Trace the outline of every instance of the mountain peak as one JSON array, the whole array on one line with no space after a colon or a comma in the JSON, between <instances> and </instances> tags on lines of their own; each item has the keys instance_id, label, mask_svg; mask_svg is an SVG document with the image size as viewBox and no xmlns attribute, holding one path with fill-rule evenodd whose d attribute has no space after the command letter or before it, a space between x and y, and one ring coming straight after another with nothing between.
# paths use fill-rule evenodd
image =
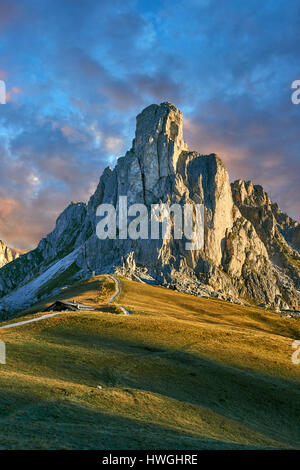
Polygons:
<instances>
[{"instance_id":1,"label":"mountain peak","mask_svg":"<svg viewBox=\"0 0 300 470\"><path fill-rule=\"evenodd\" d=\"M143 172L146 176L146 191L151 190L156 182L162 177L166 177L176 173L177 162L182 151L189 151L188 147L183 138L183 117L181 111L170 103L166 102L159 105L153 104L144 109L137 117L137 121L135 137L133 144L133 150L139 161Z\"/></svg>"},{"instance_id":2,"label":"mountain peak","mask_svg":"<svg viewBox=\"0 0 300 470\"><path fill-rule=\"evenodd\" d=\"M175 142L178 140L184 147L183 138L183 116L181 111L174 105L168 102L164 102L159 105L153 104L145 108L137 117L137 121L135 141L135 150L139 148L141 141L149 140L162 133L166 134L170 140Z\"/></svg>"}]
</instances>

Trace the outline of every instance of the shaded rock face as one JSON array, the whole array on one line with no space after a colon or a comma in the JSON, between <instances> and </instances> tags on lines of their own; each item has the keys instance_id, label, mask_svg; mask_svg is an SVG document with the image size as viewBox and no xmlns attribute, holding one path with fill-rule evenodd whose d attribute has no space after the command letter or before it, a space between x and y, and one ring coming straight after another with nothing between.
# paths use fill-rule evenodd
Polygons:
<instances>
[{"instance_id":1,"label":"shaded rock face","mask_svg":"<svg viewBox=\"0 0 300 470\"><path fill-rule=\"evenodd\" d=\"M9 263L13 261L19 257L19 252L6 246L3 241L0 240L0 268Z\"/></svg>"},{"instance_id":2,"label":"shaded rock face","mask_svg":"<svg viewBox=\"0 0 300 470\"><path fill-rule=\"evenodd\" d=\"M299 302L300 234L299 224L281 212L277 205L272 203L261 187L240 181L230 185L227 171L223 163L215 154L203 155L189 149L183 138L181 112L169 102L147 107L137 118L136 134L131 148L124 157L119 158L114 169L106 168L101 177L97 189L87 205L82 203L72 204L58 218L55 230L42 241L35 250L0 270L0 303L13 303L13 296L5 296L21 283L25 284L49 270L54 263L73 253L68 259L75 261L83 278L90 276L92 272L100 273L117 271L133 278L150 280L166 286L197 295L209 295L237 302L246 301L261 303L274 307L294 306ZM190 251L185 250L185 240L176 240L172 234L169 240L99 239L96 235L96 209L100 204L109 203L114 205L119 213L119 196L127 196L129 205L139 203L145 204L149 209L152 204L166 203L173 204L203 204L205 213L204 247L200 250Z\"/></svg>"}]
</instances>

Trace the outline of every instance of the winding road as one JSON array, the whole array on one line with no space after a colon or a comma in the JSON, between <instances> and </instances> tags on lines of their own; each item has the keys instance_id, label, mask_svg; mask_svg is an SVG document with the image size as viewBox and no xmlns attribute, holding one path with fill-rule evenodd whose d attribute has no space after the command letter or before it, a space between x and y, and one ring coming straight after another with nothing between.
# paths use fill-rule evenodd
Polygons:
<instances>
[{"instance_id":1,"label":"winding road","mask_svg":"<svg viewBox=\"0 0 300 470\"><path fill-rule=\"evenodd\" d=\"M118 279L112 275L109 275L110 278L114 281L116 289L114 294L112 296L108 301L109 304L111 304L114 300L120 293L120 283ZM130 315L130 312L124 307L118 304L118 307L122 310L125 315Z\"/></svg>"},{"instance_id":2,"label":"winding road","mask_svg":"<svg viewBox=\"0 0 300 470\"><path fill-rule=\"evenodd\" d=\"M6 329L19 326L26 324L44 320L55 316L63 314L63 312L56 312L58 313L54 313L41 316L41 317L15 323L7 325L0 327L0 329Z\"/></svg>"},{"instance_id":3,"label":"winding road","mask_svg":"<svg viewBox=\"0 0 300 470\"><path fill-rule=\"evenodd\" d=\"M112 279L114 281L115 285L115 291L111 298L108 301L109 304L111 304L114 300L120 293L120 285L119 280L112 275L109 275L110 279Z\"/></svg>"}]
</instances>

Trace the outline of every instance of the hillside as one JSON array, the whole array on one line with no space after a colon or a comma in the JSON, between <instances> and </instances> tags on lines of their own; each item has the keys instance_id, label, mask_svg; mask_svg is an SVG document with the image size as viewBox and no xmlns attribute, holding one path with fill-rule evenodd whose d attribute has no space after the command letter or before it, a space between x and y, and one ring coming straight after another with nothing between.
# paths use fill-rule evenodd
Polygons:
<instances>
[{"instance_id":1,"label":"hillside","mask_svg":"<svg viewBox=\"0 0 300 470\"><path fill-rule=\"evenodd\" d=\"M0 339L7 343L7 365L0 365L0 449L120 449L153 448L209 449L246 448L300 448L299 422L300 410L300 378L299 367L291 362L292 340L300 338L300 323L293 319L282 319L280 315L255 308L238 306L218 300L200 298L166 289L138 283L121 278L121 293L115 300L116 306L108 306L107 301L114 289L113 281L101 275L61 291L60 298L77 300L95 306L95 312L67 312L44 321L0 331ZM51 298L35 306L17 321L39 315ZM125 306L132 315L128 316L119 314L118 304Z\"/></svg>"}]
</instances>

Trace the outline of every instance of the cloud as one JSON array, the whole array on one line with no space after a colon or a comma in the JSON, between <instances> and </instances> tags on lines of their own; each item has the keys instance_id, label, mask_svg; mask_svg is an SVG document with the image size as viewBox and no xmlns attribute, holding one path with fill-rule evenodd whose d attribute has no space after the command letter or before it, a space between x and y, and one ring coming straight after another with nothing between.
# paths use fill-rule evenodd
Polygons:
<instances>
[{"instance_id":1,"label":"cloud","mask_svg":"<svg viewBox=\"0 0 300 470\"><path fill-rule=\"evenodd\" d=\"M226 161L232 180L241 177L262 184L281 207L300 220L299 164L299 109L290 102L290 83L300 77L298 45L300 38L300 6L297 2L252 0L252 2L205 0L151 2L78 0L13 1L1 0L0 5L0 44L1 50L0 77L7 82L8 104L0 108L0 195L2 203L0 215L0 237L15 246L30 248L54 226L56 216L72 200L87 200L105 166L112 164L130 147L135 128L135 116L146 106L154 102L170 101L182 109L185 119L184 129L185 137L190 146L204 153L217 152Z\"/></svg>"}]
</instances>

